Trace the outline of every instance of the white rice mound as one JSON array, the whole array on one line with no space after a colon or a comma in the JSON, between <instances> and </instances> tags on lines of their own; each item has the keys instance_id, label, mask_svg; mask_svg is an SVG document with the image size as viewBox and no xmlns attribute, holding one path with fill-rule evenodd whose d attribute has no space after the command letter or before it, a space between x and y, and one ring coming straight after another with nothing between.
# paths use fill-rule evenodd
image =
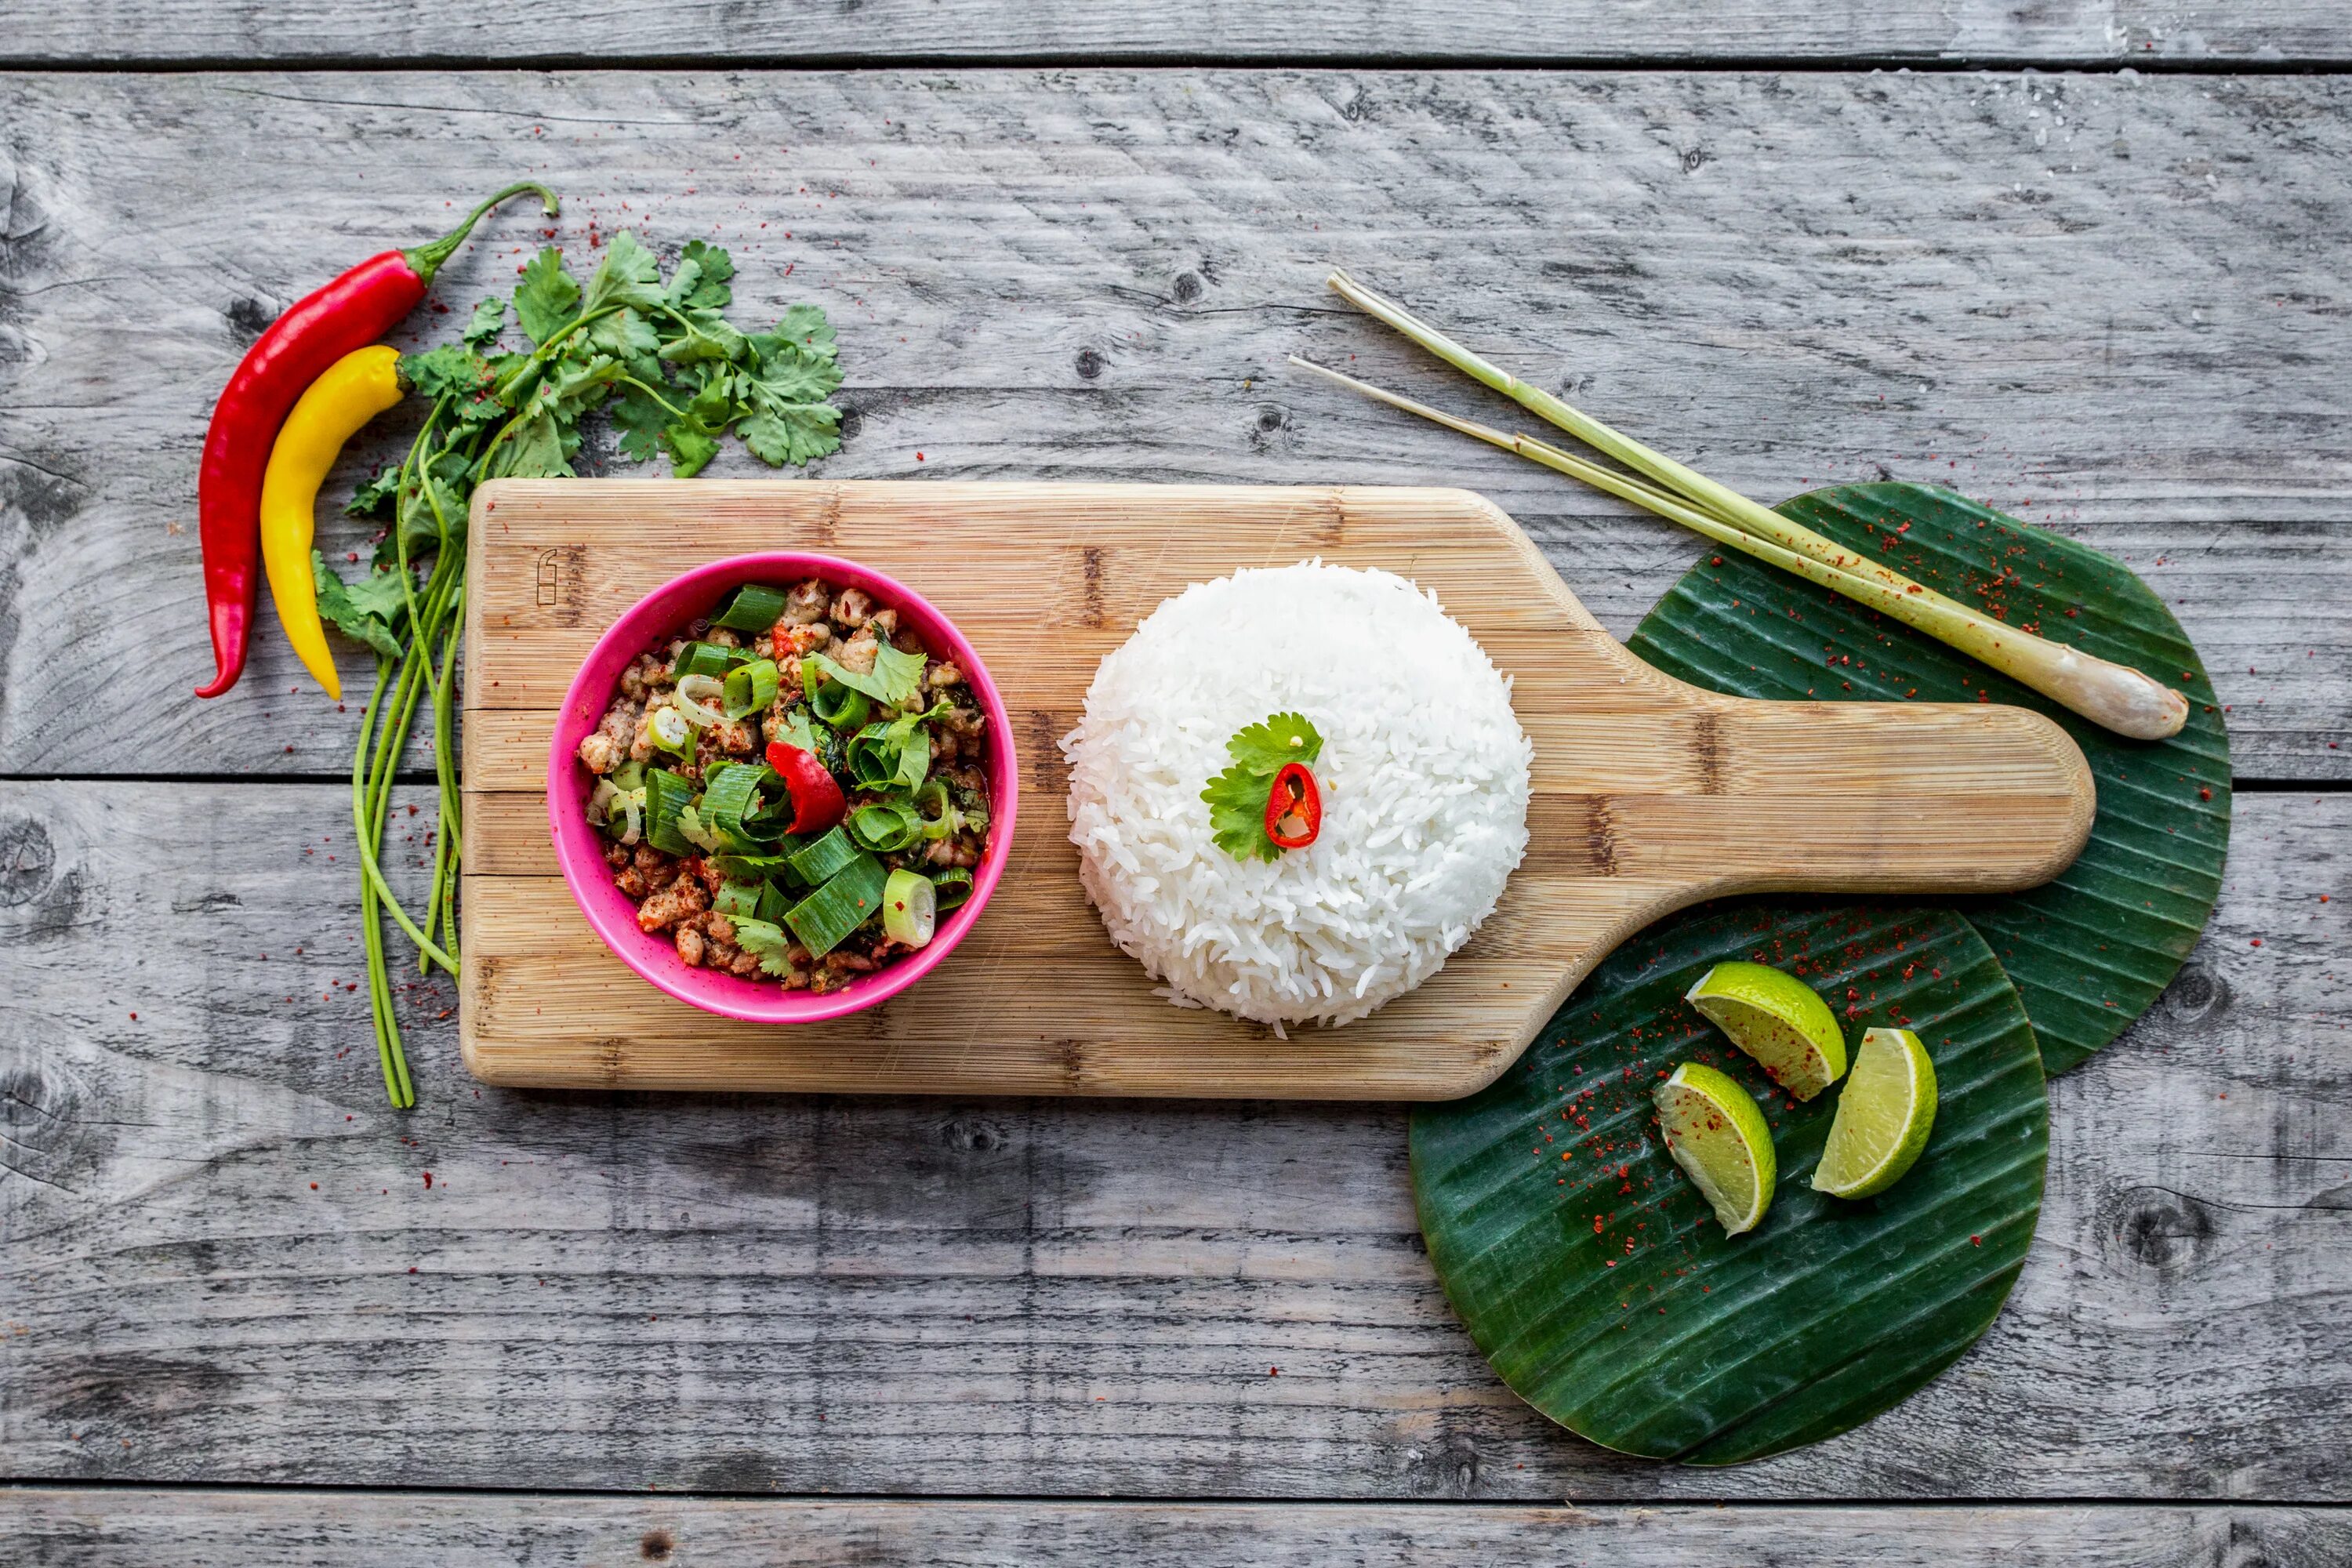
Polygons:
<instances>
[{"instance_id":1,"label":"white rice mound","mask_svg":"<svg viewBox=\"0 0 2352 1568\"><path fill-rule=\"evenodd\" d=\"M1308 562L1199 584L1162 604L1097 671L1079 726L1060 742L1071 771L1068 810L1084 886L1118 946L1143 964L1173 1003L1217 1008L1262 1023L1348 1023L1423 984L1480 927L1526 851L1531 747L1509 704L1509 684L1460 624L1404 577ZM1324 805L1319 837L1272 862L1238 859L1214 843L1202 788L1230 763L1225 742L1240 729L1288 710L1306 715L1324 740L1314 771Z\"/></svg>"}]
</instances>

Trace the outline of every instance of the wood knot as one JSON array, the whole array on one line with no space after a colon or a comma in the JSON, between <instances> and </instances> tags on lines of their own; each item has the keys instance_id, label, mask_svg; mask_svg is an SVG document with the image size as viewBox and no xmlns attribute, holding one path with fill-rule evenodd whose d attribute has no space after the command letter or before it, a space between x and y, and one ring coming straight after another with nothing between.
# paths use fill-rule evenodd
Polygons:
<instances>
[{"instance_id":1,"label":"wood knot","mask_svg":"<svg viewBox=\"0 0 2352 1568\"><path fill-rule=\"evenodd\" d=\"M2146 1268L2167 1273L2179 1272L2193 1265L2215 1237L2217 1228L2209 1206L2200 1199L2168 1188L2149 1186L2128 1189L2117 1194L2111 1204L2111 1233L2120 1252Z\"/></svg>"},{"instance_id":2,"label":"wood knot","mask_svg":"<svg viewBox=\"0 0 2352 1568\"><path fill-rule=\"evenodd\" d=\"M1594 795L1588 798L1584 826L1584 837L1589 862L1600 876L1615 876L1620 873L1613 826L1605 796Z\"/></svg>"},{"instance_id":3,"label":"wood knot","mask_svg":"<svg viewBox=\"0 0 2352 1568\"><path fill-rule=\"evenodd\" d=\"M641 1559L652 1563L668 1563L676 1551L675 1539L667 1530L655 1529L645 1532L640 1541L639 1549Z\"/></svg>"},{"instance_id":4,"label":"wood knot","mask_svg":"<svg viewBox=\"0 0 2352 1568\"><path fill-rule=\"evenodd\" d=\"M1101 374L1105 366L1105 360L1093 347L1087 347L1080 350L1076 358L1075 367L1076 374L1081 379L1090 381L1097 379Z\"/></svg>"}]
</instances>

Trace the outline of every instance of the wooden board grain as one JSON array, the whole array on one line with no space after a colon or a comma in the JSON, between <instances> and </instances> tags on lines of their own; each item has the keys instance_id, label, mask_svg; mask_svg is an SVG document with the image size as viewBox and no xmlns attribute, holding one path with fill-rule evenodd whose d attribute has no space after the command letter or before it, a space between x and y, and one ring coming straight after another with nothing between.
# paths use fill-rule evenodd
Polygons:
<instances>
[{"instance_id":1,"label":"wooden board grain","mask_svg":"<svg viewBox=\"0 0 2352 1568\"><path fill-rule=\"evenodd\" d=\"M1763 703L1702 691L1650 670L1593 622L1510 519L1468 491L1394 489L527 481L484 488L469 531L465 785L469 802L514 795L468 826L461 1026L469 1067L487 1081L540 1086L1445 1099L1480 1088L1514 1058L1582 974L1624 936L1662 913L1716 894L1760 890L1982 891L2033 885L2060 870L2081 846L2094 805L2089 773L2072 741L2042 717L1995 705ZM762 548L833 551L894 574L939 607L972 640L1007 698L1025 795L1004 883L971 935L916 993L833 1025L789 1029L722 1020L658 994L603 949L545 862L544 755L553 712L589 647L627 605L693 564ZM1096 667L1160 603L1195 581L1309 558L1397 571L1434 592L1514 681L1514 704L1535 745L1529 850L1488 925L1423 986L1353 1025L1283 1038L1220 1013L1171 1006L1109 942L1078 887L1056 741L1075 725Z\"/></svg>"},{"instance_id":2,"label":"wooden board grain","mask_svg":"<svg viewBox=\"0 0 2352 1568\"><path fill-rule=\"evenodd\" d=\"M668 256L695 237L733 247L738 320L766 322L794 300L824 304L838 328L853 430L823 478L1466 485L1518 518L1601 623L1622 638L1701 552L1691 536L1553 474L1286 369L1297 352L1493 420L1519 416L1331 300L1321 277L1345 264L1519 373L1763 500L1853 479L1935 479L2122 558L2176 609L2213 672L2241 772L2255 779L2352 779L2352 427L2339 384L2352 347L2339 259L2352 236L2352 79L1681 71L959 71L274 72L0 76L0 773L341 776L356 731L293 660L267 608L246 682L213 703L162 699L209 676L194 514L194 469L212 399L264 321L364 254L416 243L450 219L445 202L533 173L564 190L564 217L494 214L392 342L443 342L550 230L580 270L598 235L629 224ZM320 510L330 558L368 550L373 531L334 505L415 434L414 408L385 416L353 441ZM594 428L581 471L635 472ZM731 441L714 474L766 473Z\"/></svg>"},{"instance_id":3,"label":"wooden board grain","mask_svg":"<svg viewBox=\"0 0 2352 1568\"><path fill-rule=\"evenodd\" d=\"M1495 1563L1605 1564L1610 1568L1685 1568L1693 1563L1804 1563L1811 1568L2336 1568L2352 1554L2352 1516L2325 1508L2088 1504L1988 1507L1528 1506L1453 1503L1171 1503L1034 1500L767 1500L355 1490L41 1488L0 1491L0 1536L20 1542L40 1568L373 1568L391 1561L441 1568L515 1568L515 1564L719 1564L728 1568L872 1568L875 1563L921 1563L927 1568L1184 1568L1245 1563L1254 1568L1488 1568Z\"/></svg>"},{"instance_id":4,"label":"wooden board grain","mask_svg":"<svg viewBox=\"0 0 2352 1568\"><path fill-rule=\"evenodd\" d=\"M2268 68L2345 60L2347 35L2328 0L2047 0L2027 6L1998 0L1890 0L1866 7L1832 0L1664 0L1633 8L1602 0L1492 0L1475 7L1340 0L1280 5L1208 0L1178 10L1102 5L1099 0L864 0L835 5L744 6L723 0L683 0L660 7L609 7L574 0L524 5L520 0L358 0L265 6L249 0L107 0L84 7L0 0L0 60L11 65L118 62L185 67L226 60L327 64L576 62L856 67L941 58L975 68L1013 58L1030 64L1348 62L1495 64L1804 62L2100 65L2216 68L2255 62Z\"/></svg>"},{"instance_id":5,"label":"wooden board grain","mask_svg":"<svg viewBox=\"0 0 2352 1568\"><path fill-rule=\"evenodd\" d=\"M370 1042L345 785L81 781L0 785L0 1475L106 1484L262 1483L862 1495L1433 1500L2352 1499L2352 795L2263 792L2241 797L2224 898L2187 972L2125 1038L2053 1085L2049 1184L2032 1251L2003 1315L1966 1359L1902 1406L1816 1450L1706 1473L1611 1456L1550 1424L1501 1384L1446 1304L1412 1214L1402 1111L1382 1104L588 1093L501 1089L466 1079L446 979L394 975L420 1106L388 1110ZM430 784L397 792L393 887L419 898L429 869Z\"/></svg>"}]
</instances>

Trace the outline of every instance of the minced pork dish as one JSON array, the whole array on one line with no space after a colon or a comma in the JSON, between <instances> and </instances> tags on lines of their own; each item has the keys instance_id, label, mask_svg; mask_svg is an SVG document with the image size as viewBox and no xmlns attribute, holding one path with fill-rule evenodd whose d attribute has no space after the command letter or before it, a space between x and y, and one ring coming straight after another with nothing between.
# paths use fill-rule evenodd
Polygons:
<instances>
[{"instance_id":1,"label":"minced pork dish","mask_svg":"<svg viewBox=\"0 0 2352 1568\"><path fill-rule=\"evenodd\" d=\"M746 584L716 611L641 653L623 672L610 710L577 752L593 784L587 816L605 837L604 858L646 932L667 934L683 963L824 993L929 944L938 914L967 898L990 835L984 715L961 668L932 654L865 591L813 578L784 586Z\"/></svg>"}]
</instances>

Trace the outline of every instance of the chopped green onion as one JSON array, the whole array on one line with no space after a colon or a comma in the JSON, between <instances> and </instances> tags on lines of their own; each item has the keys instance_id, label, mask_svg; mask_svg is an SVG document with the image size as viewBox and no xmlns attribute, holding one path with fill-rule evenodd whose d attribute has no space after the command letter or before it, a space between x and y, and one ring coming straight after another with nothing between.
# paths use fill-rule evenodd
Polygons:
<instances>
[{"instance_id":1,"label":"chopped green onion","mask_svg":"<svg viewBox=\"0 0 2352 1568\"><path fill-rule=\"evenodd\" d=\"M879 911L888 877L878 861L859 852L841 871L786 913L784 922L814 956L824 956Z\"/></svg>"},{"instance_id":2,"label":"chopped green onion","mask_svg":"<svg viewBox=\"0 0 2352 1568\"><path fill-rule=\"evenodd\" d=\"M679 831L679 819L693 797L693 785L680 775L665 769L649 769L646 774L647 813L646 840L658 849L677 857L695 854L696 846Z\"/></svg>"},{"instance_id":3,"label":"chopped green onion","mask_svg":"<svg viewBox=\"0 0 2352 1568\"><path fill-rule=\"evenodd\" d=\"M919 832L918 821L910 812L889 803L873 803L858 806L850 816L847 826L851 837L865 848L886 854L904 849L916 841Z\"/></svg>"},{"instance_id":4,"label":"chopped green onion","mask_svg":"<svg viewBox=\"0 0 2352 1568\"><path fill-rule=\"evenodd\" d=\"M617 843L632 847L640 841L646 792L642 785L636 788L621 791L616 803L624 813L625 826L617 837Z\"/></svg>"},{"instance_id":5,"label":"chopped green onion","mask_svg":"<svg viewBox=\"0 0 2352 1568\"><path fill-rule=\"evenodd\" d=\"M769 772L763 764L728 763L714 765L706 775L706 790L698 811L702 821L715 835L738 843L747 839L744 818L757 807L756 788Z\"/></svg>"},{"instance_id":6,"label":"chopped green onion","mask_svg":"<svg viewBox=\"0 0 2352 1568\"><path fill-rule=\"evenodd\" d=\"M761 584L746 584L738 589L725 609L713 619L711 625L744 633L768 632L782 616L788 600L784 591Z\"/></svg>"},{"instance_id":7,"label":"chopped green onion","mask_svg":"<svg viewBox=\"0 0 2352 1568\"><path fill-rule=\"evenodd\" d=\"M610 776L616 787L624 791L634 791L643 787L646 770L644 763L633 759L625 762L614 769Z\"/></svg>"},{"instance_id":8,"label":"chopped green onion","mask_svg":"<svg viewBox=\"0 0 2352 1568\"><path fill-rule=\"evenodd\" d=\"M730 668L751 657L740 650L728 649L708 642L696 641L688 643L672 662L673 679L681 679L690 675L723 677Z\"/></svg>"},{"instance_id":9,"label":"chopped green onion","mask_svg":"<svg viewBox=\"0 0 2352 1568\"><path fill-rule=\"evenodd\" d=\"M936 890L930 880L917 872L901 868L889 873L883 892L883 917L885 934L892 941L916 950L927 946L934 935L937 909Z\"/></svg>"},{"instance_id":10,"label":"chopped green onion","mask_svg":"<svg viewBox=\"0 0 2352 1568\"><path fill-rule=\"evenodd\" d=\"M860 786L875 791L912 790L921 785L929 769L932 743L923 723L947 711L950 706L943 701L928 711L907 713L887 722L866 725L850 740L845 752L849 773Z\"/></svg>"},{"instance_id":11,"label":"chopped green onion","mask_svg":"<svg viewBox=\"0 0 2352 1568\"><path fill-rule=\"evenodd\" d=\"M758 920L780 926L792 900L777 884L772 881L761 884L755 913Z\"/></svg>"},{"instance_id":12,"label":"chopped green onion","mask_svg":"<svg viewBox=\"0 0 2352 1568\"><path fill-rule=\"evenodd\" d=\"M704 675L689 675L680 679L676 685L674 702L688 722L698 728L710 728L726 721L719 705L724 701L724 685L719 678Z\"/></svg>"},{"instance_id":13,"label":"chopped green onion","mask_svg":"<svg viewBox=\"0 0 2352 1568\"><path fill-rule=\"evenodd\" d=\"M656 745L683 756L690 753L694 730L684 713L672 707L665 706L654 710L647 721L647 731Z\"/></svg>"},{"instance_id":14,"label":"chopped green onion","mask_svg":"<svg viewBox=\"0 0 2352 1568\"><path fill-rule=\"evenodd\" d=\"M786 864L793 874L809 886L821 886L861 857L859 852L841 827L836 826L792 856Z\"/></svg>"},{"instance_id":15,"label":"chopped green onion","mask_svg":"<svg viewBox=\"0 0 2352 1568\"><path fill-rule=\"evenodd\" d=\"M599 777L596 782L585 806L586 820L593 826L603 827L610 819L610 809L618 800L622 793L609 777Z\"/></svg>"},{"instance_id":16,"label":"chopped green onion","mask_svg":"<svg viewBox=\"0 0 2352 1568\"><path fill-rule=\"evenodd\" d=\"M732 920L755 917L762 891L766 885L730 881L722 884L714 900L714 908Z\"/></svg>"},{"instance_id":17,"label":"chopped green onion","mask_svg":"<svg viewBox=\"0 0 2352 1568\"><path fill-rule=\"evenodd\" d=\"M730 721L739 721L769 706L774 700L778 687L779 670L772 659L760 659L730 671L723 679L723 713Z\"/></svg>"},{"instance_id":18,"label":"chopped green onion","mask_svg":"<svg viewBox=\"0 0 2352 1568\"><path fill-rule=\"evenodd\" d=\"M836 730L854 730L864 725L872 710L866 692L846 681L830 678L830 671L840 668L817 655L803 659L803 684L811 708L817 718Z\"/></svg>"},{"instance_id":19,"label":"chopped green onion","mask_svg":"<svg viewBox=\"0 0 2352 1568\"><path fill-rule=\"evenodd\" d=\"M923 784L914 794L913 802L916 810L919 833L925 840L936 840L947 837L955 830L958 815L945 780L934 778Z\"/></svg>"},{"instance_id":20,"label":"chopped green onion","mask_svg":"<svg viewBox=\"0 0 2352 1568\"><path fill-rule=\"evenodd\" d=\"M731 917L735 927L737 946L758 956L761 970L772 977L783 978L791 970L788 955L791 940L777 923L763 919Z\"/></svg>"},{"instance_id":21,"label":"chopped green onion","mask_svg":"<svg viewBox=\"0 0 2352 1568\"><path fill-rule=\"evenodd\" d=\"M932 877L938 910L943 912L959 907L967 901L972 890L973 879L971 870L963 868L954 868L938 873Z\"/></svg>"},{"instance_id":22,"label":"chopped green onion","mask_svg":"<svg viewBox=\"0 0 2352 1568\"><path fill-rule=\"evenodd\" d=\"M919 689L920 674L926 660L923 655L904 653L887 641L877 642L874 668L869 672L852 671L826 655L814 654L808 659L834 682L851 687L887 707L903 708L915 700Z\"/></svg>"}]
</instances>

